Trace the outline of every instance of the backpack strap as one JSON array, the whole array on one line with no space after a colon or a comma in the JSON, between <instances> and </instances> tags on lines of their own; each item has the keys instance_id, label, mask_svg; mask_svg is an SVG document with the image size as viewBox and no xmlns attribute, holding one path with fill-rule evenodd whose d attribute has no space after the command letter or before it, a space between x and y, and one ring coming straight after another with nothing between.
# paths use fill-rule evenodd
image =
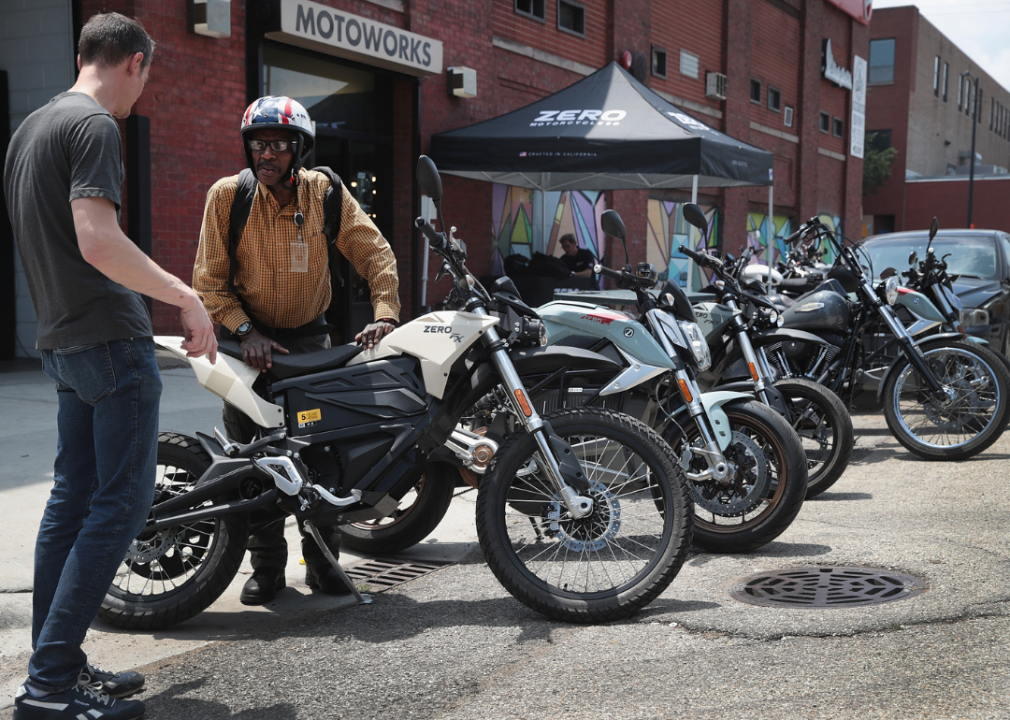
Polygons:
<instances>
[{"instance_id":1,"label":"backpack strap","mask_svg":"<svg viewBox=\"0 0 1010 720\"><path fill-rule=\"evenodd\" d=\"M336 241L340 233L342 212L343 188L341 179L329 166L318 166L311 169L325 175L329 178L331 184L324 195L324 225L323 230L327 243L331 280L335 280L342 288L344 284L343 273L343 257L337 248Z\"/></svg>"},{"instance_id":2,"label":"backpack strap","mask_svg":"<svg viewBox=\"0 0 1010 720\"><path fill-rule=\"evenodd\" d=\"M237 269L237 248L239 239L249 216L254 199L257 185L257 180L251 169L245 168L239 175L234 198L230 213L228 254L229 258L229 291L237 296L235 284L235 277Z\"/></svg>"}]
</instances>

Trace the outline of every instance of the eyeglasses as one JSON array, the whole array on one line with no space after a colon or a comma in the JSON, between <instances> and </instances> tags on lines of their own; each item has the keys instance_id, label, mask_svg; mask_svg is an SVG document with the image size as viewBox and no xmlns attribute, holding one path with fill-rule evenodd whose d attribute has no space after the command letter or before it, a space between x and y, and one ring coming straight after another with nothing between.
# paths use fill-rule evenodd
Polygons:
<instances>
[{"instance_id":1,"label":"eyeglasses","mask_svg":"<svg viewBox=\"0 0 1010 720\"><path fill-rule=\"evenodd\" d=\"M248 140L247 145L252 152L262 152L268 145L275 152L286 152L293 147L293 142L286 140L274 140L269 142L260 140Z\"/></svg>"}]
</instances>

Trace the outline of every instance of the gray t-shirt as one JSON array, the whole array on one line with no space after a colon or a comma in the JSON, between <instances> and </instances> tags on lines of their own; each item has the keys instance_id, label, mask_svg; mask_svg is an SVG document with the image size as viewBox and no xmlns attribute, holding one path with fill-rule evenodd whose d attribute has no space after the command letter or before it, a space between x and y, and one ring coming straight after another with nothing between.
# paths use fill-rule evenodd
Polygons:
<instances>
[{"instance_id":1,"label":"gray t-shirt","mask_svg":"<svg viewBox=\"0 0 1010 720\"><path fill-rule=\"evenodd\" d=\"M152 335L150 318L141 296L108 278L81 257L70 202L76 198L105 197L120 208L124 176L120 133L115 119L92 98L84 93L66 92L31 114L11 137L4 173L4 188L10 218L38 320L38 349L56 349Z\"/></svg>"}]
</instances>

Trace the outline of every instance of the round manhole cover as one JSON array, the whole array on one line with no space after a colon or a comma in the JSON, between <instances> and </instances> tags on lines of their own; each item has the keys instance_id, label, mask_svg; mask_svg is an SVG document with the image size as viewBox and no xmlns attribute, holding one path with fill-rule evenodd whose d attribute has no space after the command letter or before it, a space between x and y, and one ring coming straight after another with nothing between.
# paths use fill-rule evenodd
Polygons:
<instances>
[{"instance_id":1,"label":"round manhole cover","mask_svg":"<svg viewBox=\"0 0 1010 720\"><path fill-rule=\"evenodd\" d=\"M861 606L878 604L911 598L928 590L924 580L905 574L869 568L816 566L789 568L762 573L745 578L732 587L730 594L733 598L754 605L774 607L803 607L816 608Z\"/></svg>"}]
</instances>

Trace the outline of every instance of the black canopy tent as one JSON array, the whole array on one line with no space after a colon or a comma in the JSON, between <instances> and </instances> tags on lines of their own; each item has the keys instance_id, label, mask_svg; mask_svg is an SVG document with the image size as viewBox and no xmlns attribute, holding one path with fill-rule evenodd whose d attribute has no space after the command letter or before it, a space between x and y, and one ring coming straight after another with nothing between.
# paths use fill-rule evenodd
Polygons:
<instances>
[{"instance_id":1,"label":"black canopy tent","mask_svg":"<svg viewBox=\"0 0 1010 720\"><path fill-rule=\"evenodd\" d=\"M644 86L614 61L589 76L556 93L505 115L431 137L430 155L441 173L545 191L692 188L692 203L697 201L697 187L769 186L769 228L772 215L773 154L726 135L701 122ZM689 261L689 289L693 276L693 261ZM546 217L541 206L543 231L546 236Z\"/></svg>"},{"instance_id":2,"label":"black canopy tent","mask_svg":"<svg viewBox=\"0 0 1010 720\"><path fill-rule=\"evenodd\" d=\"M517 110L487 121L432 136L430 154L442 173L546 191L756 186L772 185L772 154L728 136L693 118L637 81L616 63L612 63L559 92Z\"/></svg>"}]
</instances>

